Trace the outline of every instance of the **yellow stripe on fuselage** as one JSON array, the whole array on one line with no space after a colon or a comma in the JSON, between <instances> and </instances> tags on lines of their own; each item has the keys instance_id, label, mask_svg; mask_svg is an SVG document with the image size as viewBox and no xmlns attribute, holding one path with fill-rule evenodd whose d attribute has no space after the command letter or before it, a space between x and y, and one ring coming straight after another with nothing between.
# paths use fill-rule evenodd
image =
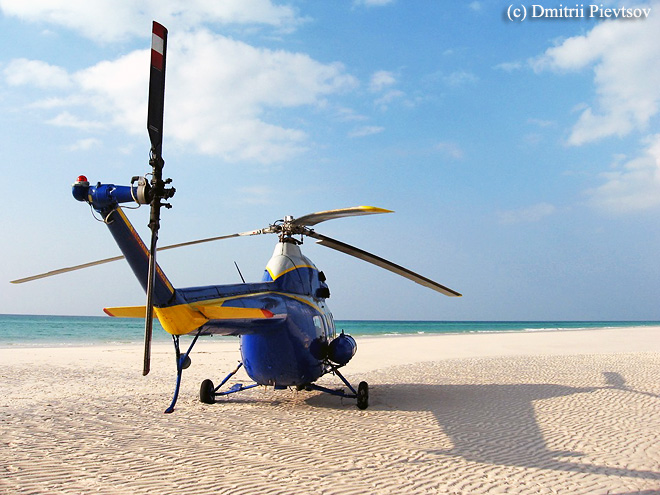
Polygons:
<instances>
[{"instance_id":1,"label":"yellow stripe on fuselage","mask_svg":"<svg viewBox=\"0 0 660 495\"><path fill-rule=\"evenodd\" d=\"M315 270L317 270L315 266L309 265L298 265L300 266L295 266L287 269L276 275L267 267L266 269L268 272L272 280L274 281L278 278L288 273L298 269L301 268L307 268Z\"/></svg>"},{"instance_id":2,"label":"yellow stripe on fuselage","mask_svg":"<svg viewBox=\"0 0 660 495\"><path fill-rule=\"evenodd\" d=\"M296 300L305 304L320 312L324 312L313 302L312 298L306 299L309 296L296 295L288 293L273 291L266 291L262 292L233 296L225 298L204 301L204 304L196 304L195 309L199 308L200 311L204 311L203 306L207 305L212 306L216 305L221 306L225 302L233 300L270 294L274 294L290 298Z\"/></svg>"},{"instance_id":3,"label":"yellow stripe on fuselage","mask_svg":"<svg viewBox=\"0 0 660 495\"><path fill-rule=\"evenodd\" d=\"M259 308L229 307L213 305L206 305L204 306L197 306L196 309L209 319L220 320L247 319L263 319L272 318L273 313L268 310Z\"/></svg>"}]
</instances>

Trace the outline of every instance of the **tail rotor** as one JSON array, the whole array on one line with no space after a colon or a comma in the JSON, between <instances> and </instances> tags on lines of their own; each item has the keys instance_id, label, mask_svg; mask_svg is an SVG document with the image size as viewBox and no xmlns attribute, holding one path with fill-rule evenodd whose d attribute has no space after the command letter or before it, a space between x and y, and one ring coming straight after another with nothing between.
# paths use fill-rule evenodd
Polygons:
<instances>
[{"instance_id":1,"label":"tail rotor","mask_svg":"<svg viewBox=\"0 0 660 495\"><path fill-rule=\"evenodd\" d=\"M153 329L153 294L156 272L156 258L158 235L160 224L160 207L172 208L170 204L161 202L172 197L176 189L165 186L171 183L171 179L163 180L162 175L164 164L162 151L165 80L167 41L168 30L160 24L154 21L152 32L151 60L147 127L151 143L150 158L149 163L152 168L152 175L147 195L150 203L150 216L149 227L151 231L151 239L150 243L145 328L143 375L147 375L150 370L151 345Z\"/></svg>"}]
</instances>

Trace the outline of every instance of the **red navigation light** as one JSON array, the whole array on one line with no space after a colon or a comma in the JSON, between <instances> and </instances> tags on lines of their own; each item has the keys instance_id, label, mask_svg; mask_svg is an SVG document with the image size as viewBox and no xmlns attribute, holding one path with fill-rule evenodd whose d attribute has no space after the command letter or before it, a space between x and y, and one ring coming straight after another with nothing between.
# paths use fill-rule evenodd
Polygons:
<instances>
[{"instance_id":1,"label":"red navigation light","mask_svg":"<svg viewBox=\"0 0 660 495\"><path fill-rule=\"evenodd\" d=\"M89 189L89 184L88 179L83 175L79 175L75 183L72 184L72 193L75 199L79 201L86 201Z\"/></svg>"}]
</instances>

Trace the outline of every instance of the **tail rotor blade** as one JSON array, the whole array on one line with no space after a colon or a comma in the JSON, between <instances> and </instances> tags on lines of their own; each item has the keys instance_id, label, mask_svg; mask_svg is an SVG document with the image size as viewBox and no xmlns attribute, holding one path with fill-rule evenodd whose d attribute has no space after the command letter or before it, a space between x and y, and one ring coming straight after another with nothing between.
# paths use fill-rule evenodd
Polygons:
<instances>
[{"instance_id":1,"label":"tail rotor blade","mask_svg":"<svg viewBox=\"0 0 660 495\"><path fill-rule=\"evenodd\" d=\"M147 125L153 153L158 156L161 155L163 132L164 99L167 38L168 32L166 28L154 20L152 30L151 63L150 73L149 98Z\"/></svg>"},{"instance_id":2,"label":"tail rotor blade","mask_svg":"<svg viewBox=\"0 0 660 495\"><path fill-rule=\"evenodd\" d=\"M147 289L147 298L146 307L145 326L144 349L143 372L143 376L146 376L150 371L151 346L153 331L153 288L155 283L156 251L156 247L158 232L152 230L151 244L149 262Z\"/></svg>"}]
</instances>

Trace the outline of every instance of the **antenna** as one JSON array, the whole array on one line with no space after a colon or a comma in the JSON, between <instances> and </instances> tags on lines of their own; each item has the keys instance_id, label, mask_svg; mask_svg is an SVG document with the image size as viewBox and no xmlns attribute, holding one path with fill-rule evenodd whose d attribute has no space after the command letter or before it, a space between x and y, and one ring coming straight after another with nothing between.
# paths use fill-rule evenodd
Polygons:
<instances>
[{"instance_id":1,"label":"antenna","mask_svg":"<svg viewBox=\"0 0 660 495\"><path fill-rule=\"evenodd\" d=\"M235 266L243 283L247 283L246 282L244 278L236 261L234 261Z\"/></svg>"}]
</instances>

